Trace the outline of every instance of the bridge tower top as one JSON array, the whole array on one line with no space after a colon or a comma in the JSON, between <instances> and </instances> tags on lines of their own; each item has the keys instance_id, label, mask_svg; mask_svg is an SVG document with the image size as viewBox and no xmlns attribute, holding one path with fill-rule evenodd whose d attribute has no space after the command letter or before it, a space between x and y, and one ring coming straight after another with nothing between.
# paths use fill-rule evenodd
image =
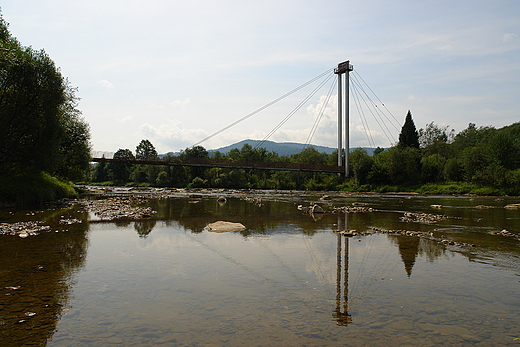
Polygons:
<instances>
[{"instance_id":1,"label":"bridge tower top","mask_svg":"<svg viewBox=\"0 0 520 347\"><path fill-rule=\"evenodd\" d=\"M343 74L347 72L353 71L353 65L350 64L350 61L346 61L338 64L337 68L334 69L334 73L337 74Z\"/></svg>"}]
</instances>

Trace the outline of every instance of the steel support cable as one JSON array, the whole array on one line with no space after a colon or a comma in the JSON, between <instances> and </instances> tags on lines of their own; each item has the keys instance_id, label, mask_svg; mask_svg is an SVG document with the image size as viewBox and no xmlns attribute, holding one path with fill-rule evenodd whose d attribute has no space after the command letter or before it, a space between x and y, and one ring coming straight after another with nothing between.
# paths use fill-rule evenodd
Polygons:
<instances>
[{"instance_id":1,"label":"steel support cable","mask_svg":"<svg viewBox=\"0 0 520 347\"><path fill-rule=\"evenodd\" d=\"M258 143L255 147L255 149L259 148L263 143L279 129L299 110L303 107L307 101L311 99L334 75L330 75L329 77L322 82L302 101L294 108L281 122L266 135L263 140Z\"/></svg>"},{"instance_id":2,"label":"steel support cable","mask_svg":"<svg viewBox=\"0 0 520 347\"><path fill-rule=\"evenodd\" d=\"M374 106L374 107L377 111L378 115L380 112L390 123L398 132L399 130L399 123L391 113L389 112L392 116L394 119L396 123L394 124L391 119L387 117L383 111L378 108L376 103L370 97L363 87L361 83L357 80L357 76L361 77L359 75L358 73L357 75L353 75L355 80L358 85L360 89L366 96ZM369 88L379 101L380 101L376 94L371 90L369 86L367 85L368 89ZM386 105L385 108L386 110Z\"/></svg>"},{"instance_id":3,"label":"steel support cable","mask_svg":"<svg viewBox=\"0 0 520 347\"><path fill-rule=\"evenodd\" d=\"M374 141L369 127L369 123L365 116L365 114L361 105L359 101L359 97L358 92L352 82L349 86L351 90L354 97L354 101L359 114L362 121L369 144L369 146L375 147L375 141Z\"/></svg>"},{"instance_id":4,"label":"steel support cable","mask_svg":"<svg viewBox=\"0 0 520 347\"><path fill-rule=\"evenodd\" d=\"M357 75L353 75L354 78L360 89L367 97L374 106L374 107L377 111L377 112L381 119L386 118L393 127L397 130L399 130L399 123L393 115L386 107L373 91L366 83L358 73ZM362 83L358 80L358 76L360 78L376 98L384 107L392 117L394 121L388 117L382 109L377 106L377 103L375 103L365 90Z\"/></svg>"},{"instance_id":5,"label":"steel support cable","mask_svg":"<svg viewBox=\"0 0 520 347\"><path fill-rule=\"evenodd\" d=\"M280 101L303 88L308 85L312 83L333 71L333 69L328 69L328 70L301 85L287 93L276 99L268 103L227 126L208 136L200 141L191 146L194 147L204 142L225 131L245 120L249 118L267 108Z\"/></svg>"},{"instance_id":6,"label":"steel support cable","mask_svg":"<svg viewBox=\"0 0 520 347\"><path fill-rule=\"evenodd\" d=\"M276 281L260 273L259 272L243 263L236 260L232 257L208 244L205 243L196 237L191 235L187 231L183 234L202 246L238 267L253 276L260 280L262 283L267 284L283 292L297 300L301 300L302 303L309 307L316 307L314 305L304 298L294 293L294 291L286 289L283 285Z\"/></svg>"},{"instance_id":7,"label":"steel support cable","mask_svg":"<svg viewBox=\"0 0 520 347\"><path fill-rule=\"evenodd\" d=\"M319 261L308 240L304 234L303 233L301 234L307 249L313 262L315 266L315 269L318 274L318 278L319 282L323 285L324 289L329 292L332 296L333 293L330 288L329 289L326 285L327 281Z\"/></svg>"},{"instance_id":8,"label":"steel support cable","mask_svg":"<svg viewBox=\"0 0 520 347\"><path fill-rule=\"evenodd\" d=\"M349 85L350 90L351 89L355 105L357 109L361 119L369 145L370 146L375 147L375 143L372 137L372 135L370 131L368 121L365 116L364 112L360 105L359 100L358 92L353 85Z\"/></svg>"},{"instance_id":9,"label":"steel support cable","mask_svg":"<svg viewBox=\"0 0 520 347\"><path fill-rule=\"evenodd\" d=\"M364 98L362 98L363 101L376 121L386 137L390 143L391 143L396 140L393 140L389 137L392 137L387 133L391 133L390 132L384 121L383 123L386 126L381 125L381 124L376 116L368 104L367 100ZM355 80L353 80L353 85L356 85ZM385 129L386 127L386 131Z\"/></svg>"},{"instance_id":10,"label":"steel support cable","mask_svg":"<svg viewBox=\"0 0 520 347\"><path fill-rule=\"evenodd\" d=\"M386 106L378 97L372 90L369 85L365 82L361 75L355 71L354 70L355 75L357 75L370 90L378 100L388 112L396 122L398 125L399 123L399 122L396 118L390 111Z\"/></svg>"},{"instance_id":11,"label":"steel support cable","mask_svg":"<svg viewBox=\"0 0 520 347\"><path fill-rule=\"evenodd\" d=\"M371 114L381 130L390 143L392 143L392 141L387 133L388 132L384 129L386 128L382 126L379 120L374 114L372 110L369 106L364 98L363 99L361 95L359 92L354 82L352 85L354 90L356 90L360 98L366 106L366 107Z\"/></svg>"},{"instance_id":12,"label":"steel support cable","mask_svg":"<svg viewBox=\"0 0 520 347\"><path fill-rule=\"evenodd\" d=\"M299 283L304 290L308 293L310 297L316 297L316 294L311 290L310 289L308 282L304 281L304 279L298 276L292 268L288 265L275 253L270 249L270 247L265 244L261 241L258 240L258 238L254 238L266 251L270 253L273 258L288 272L291 277ZM320 299L323 299L319 297L316 301Z\"/></svg>"},{"instance_id":13,"label":"steel support cable","mask_svg":"<svg viewBox=\"0 0 520 347\"><path fill-rule=\"evenodd\" d=\"M335 88L337 83L337 79L333 79L333 82L326 97L326 99L322 106L320 111L311 129L304 146L303 149L309 147L313 137L318 127L325 110L332 95L332 93Z\"/></svg>"},{"instance_id":14,"label":"steel support cable","mask_svg":"<svg viewBox=\"0 0 520 347\"><path fill-rule=\"evenodd\" d=\"M305 149L310 146L310 143L317 129L323 115L325 109L328 103L333 89L336 83L334 81L329 90L317 116L310 130L306 140L304 144L303 149Z\"/></svg>"},{"instance_id":15,"label":"steel support cable","mask_svg":"<svg viewBox=\"0 0 520 347\"><path fill-rule=\"evenodd\" d=\"M390 123L397 131L400 130L396 126L384 113L381 109L377 107L377 105L372 99L366 92L361 84L356 78L354 75L353 83L357 84L358 87L363 93L370 102L372 105L375 112L379 117L390 135L391 133L392 132L388 128L386 124L388 124L384 121L383 117L387 119Z\"/></svg>"},{"instance_id":16,"label":"steel support cable","mask_svg":"<svg viewBox=\"0 0 520 347\"><path fill-rule=\"evenodd\" d=\"M361 279L364 275L365 270L367 262L370 257L374 242L375 237L370 237L372 238L369 238L368 244L365 248L356 276L352 276L355 278L354 279L350 285L353 291L357 293L359 285L360 285Z\"/></svg>"},{"instance_id":17,"label":"steel support cable","mask_svg":"<svg viewBox=\"0 0 520 347\"><path fill-rule=\"evenodd\" d=\"M332 77L334 75L330 75L327 79L322 82L303 100L274 128L268 133L264 139L255 146L255 149L260 147L263 143L286 123L295 113L301 109L305 103L317 93L317 91L321 89L323 85L327 83Z\"/></svg>"},{"instance_id":18,"label":"steel support cable","mask_svg":"<svg viewBox=\"0 0 520 347\"><path fill-rule=\"evenodd\" d=\"M360 294L351 301L350 309L355 309L359 306L363 306L369 296L372 296L381 286L384 279L383 274L389 274L393 272L399 263L399 260L396 254L392 255L389 254L388 250L385 250L378 259L375 260L375 264L372 264L362 284L360 283L362 289L355 292Z\"/></svg>"}]
</instances>

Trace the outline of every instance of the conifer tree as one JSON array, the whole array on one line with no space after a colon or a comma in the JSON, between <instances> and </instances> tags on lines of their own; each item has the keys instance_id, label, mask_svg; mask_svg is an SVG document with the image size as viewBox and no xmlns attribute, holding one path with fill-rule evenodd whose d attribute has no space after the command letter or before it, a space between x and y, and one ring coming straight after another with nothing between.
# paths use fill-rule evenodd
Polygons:
<instances>
[{"instance_id":1,"label":"conifer tree","mask_svg":"<svg viewBox=\"0 0 520 347\"><path fill-rule=\"evenodd\" d=\"M412 116L410 111L408 111L403 127L399 136L399 140L398 147L408 147L419 148L419 137L418 132L413 121Z\"/></svg>"}]
</instances>

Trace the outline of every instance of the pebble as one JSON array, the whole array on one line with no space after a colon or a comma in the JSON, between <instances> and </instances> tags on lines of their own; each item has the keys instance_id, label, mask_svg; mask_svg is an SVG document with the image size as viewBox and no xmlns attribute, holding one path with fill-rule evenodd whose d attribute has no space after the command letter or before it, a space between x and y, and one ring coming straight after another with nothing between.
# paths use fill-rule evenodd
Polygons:
<instances>
[{"instance_id":1,"label":"pebble","mask_svg":"<svg viewBox=\"0 0 520 347\"><path fill-rule=\"evenodd\" d=\"M42 232L48 232L51 230L51 226L41 225L42 222L30 221L28 222L4 223L0 223L0 235L5 235L18 236L22 238L27 238L25 237L37 235Z\"/></svg>"},{"instance_id":2,"label":"pebble","mask_svg":"<svg viewBox=\"0 0 520 347\"><path fill-rule=\"evenodd\" d=\"M362 206L344 206L342 207L334 207L332 212L335 213L368 213L376 211L376 210L370 207Z\"/></svg>"},{"instance_id":3,"label":"pebble","mask_svg":"<svg viewBox=\"0 0 520 347\"><path fill-rule=\"evenodd\" d=\"M441 221L448 219L448 217L444 215L437 215L435 214L421 213L405 212L403 217L400 217L400 220L404 222L413 222L429 224L435 223Z\"/></svg>"},{"instance_id":4,"label":"pebble","mask_svg":"<svg viewBox=\"0 0 520 347\"><path fill-rule=\"evenodd\" d=\"M104 220L131 219L136 220L149 218L157 212L149 207L134 206L148 201L148 199L134 196L127 196L123 197L112 197L107 199L93 200L85 200L81 201L86 207L88 211L93 213L101 219Z\"/></svg>"}]
</instances>

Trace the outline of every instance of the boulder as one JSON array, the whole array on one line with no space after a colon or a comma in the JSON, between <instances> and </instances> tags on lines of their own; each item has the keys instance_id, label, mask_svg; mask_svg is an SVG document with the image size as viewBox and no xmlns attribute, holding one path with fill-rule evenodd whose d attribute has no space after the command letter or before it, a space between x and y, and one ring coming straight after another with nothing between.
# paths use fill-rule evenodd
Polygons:
<instances>
[{"instance_id":1,"label":"boulder","mask_svg":"<svg viewBox=\"0 0 520 347\"><path fill-rule=\"evenodd\" d=\"M224 221L216 221L218 222L211 223L207 225L206 225L204 229L213 232L229 232L242 231L246 229L246 228L243 224Z\"/></svg>"}]
</instances>

